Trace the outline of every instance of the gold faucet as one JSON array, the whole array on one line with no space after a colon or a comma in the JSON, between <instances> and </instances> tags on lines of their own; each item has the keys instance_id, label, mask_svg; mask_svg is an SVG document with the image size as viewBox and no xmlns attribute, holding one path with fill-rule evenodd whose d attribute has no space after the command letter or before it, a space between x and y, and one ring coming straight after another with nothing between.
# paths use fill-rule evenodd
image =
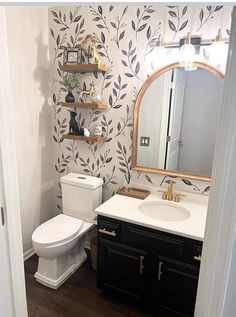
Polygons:
<instances>
[{"instance_id":1,"label":"gold faucet","mask_svg":"<svg viewBox=\"0 0 236 317\"><path fill-rule=\"evenodd\" d=\"M182 195L178 194L175 194L174 196L173 191L173 184L175 183L171 182L168 185L167 191L162 194L162 199L165 200L173 201L178 202L180 201L180 196Z\"/></svg>"},{"instance_id":2,"label":"gold faucet","mask_svg":"<svg viewBox=\"0 0 236 317\"><path fill-rule=\"evenodd\" d=\"M167 199L171 201L173 200L173 182L170 182L167 189Z\"/></svg>"},{"instance_id":3,"label":"gold faucet","mask_svg":"<svg viewBox=\"0 0 236 317\"><path fill-rule=\"evenodd\" d=\"M168 185L167 191L163 193L162 198L162 199L172 201L173 199L173 182L170 182Z\"/></svg>"}]
</instances>

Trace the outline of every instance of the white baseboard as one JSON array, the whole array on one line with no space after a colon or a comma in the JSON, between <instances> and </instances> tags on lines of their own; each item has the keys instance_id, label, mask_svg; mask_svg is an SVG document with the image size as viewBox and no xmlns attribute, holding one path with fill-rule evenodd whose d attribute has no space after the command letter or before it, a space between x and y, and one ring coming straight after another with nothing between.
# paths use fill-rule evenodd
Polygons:
<instances>
[{"instance_id":1,"label":"white baseboard","mask_svg":"<svg viewBox=\"0 0 236 317\"><path fill-rule=\"evenodd\" d=\"M25 261L35 254L35 252L33 248L30 249L25 252L24 253L24 261Z\"/></svg>"}]
</instances>

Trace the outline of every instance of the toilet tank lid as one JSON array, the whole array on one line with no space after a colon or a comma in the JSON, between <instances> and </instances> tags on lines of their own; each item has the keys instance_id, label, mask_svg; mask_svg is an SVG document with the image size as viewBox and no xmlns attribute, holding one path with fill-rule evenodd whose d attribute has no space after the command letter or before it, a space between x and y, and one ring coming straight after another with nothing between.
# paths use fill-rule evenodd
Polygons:
<instances>
[{"instance_id":1,"label":"toilet tank lid","mask_svg":"<svg viewBox=\"0 0 236 317\"><path fill-rule=\"evenodd\" d=\"M69 184L80 187L85 188L91 189L95 189L103 185L103 179L87 175L75 173L70 173L62 177L61 178L61 183L65 184Z\"/></svg>"}]
</instances>

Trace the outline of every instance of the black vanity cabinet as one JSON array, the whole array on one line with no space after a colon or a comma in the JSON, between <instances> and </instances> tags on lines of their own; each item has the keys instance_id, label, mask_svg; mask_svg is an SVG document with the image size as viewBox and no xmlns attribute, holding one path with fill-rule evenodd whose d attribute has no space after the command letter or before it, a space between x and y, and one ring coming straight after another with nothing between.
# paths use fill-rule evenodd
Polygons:
<instances>
[{"instance_id":1,"label":"black vanity cabinet","mask_svg":"<svg viewBox=\"0 0 236 317\"><path fill-rule=\"evenodd\" d=\"M142 301L145 296L145 292L147 279L147 269L146 271L147 253L143 250L137 249L101 238L100 241L100 248L99 255L100 259L99 264L99 283L100 287L108 291L113 292L118 292L123 294L131 298L136 299Z\"/></svg>"},{"instance_id":2,"label":"black vanity cabinet","mask_svg":"<svg viewBox=\"0 0 236 317\"><path fill-rule=\"evenodd\" d=\"M138 248L122 243L121 233L123 232L123 223L114 221L110 219L98 216L98 237L99 235L98 244L98 277L97 281L98 287L106 291L123 295L131 299L140 301L140 302L144 301L148 278L147 279L148 268L146 267L148 263L148 253L145 249Z\"/></svg>"},{"instance_id":3,"label":"black vanity cabinet","mask_svg":"<svg viewBox=\"0 0 236 317\"><path fill-rule=\"evenodd\" d=\"M198 258L201 254L202 242L148 228L102 216L98 216L98 270L97 281L98 287L108 292L118 294L145 304L155 315L163 317L192 317L194 313L200 263Z\"/></svg>"},{"instance_id":4,"label":"black vanity cabinet","mask_svg":"<svg viewBox=\"0 0 236 317\"><path fill-rule=\"evenodd\" d=\"M197 289L199 269L191 265L176 261L160 256L158 259L158 283L154 289L153 296L154 296L153 300L157 300L159 304L156 311L160 313L160 316L193 316Z\"/></svg>"}]
</instances>

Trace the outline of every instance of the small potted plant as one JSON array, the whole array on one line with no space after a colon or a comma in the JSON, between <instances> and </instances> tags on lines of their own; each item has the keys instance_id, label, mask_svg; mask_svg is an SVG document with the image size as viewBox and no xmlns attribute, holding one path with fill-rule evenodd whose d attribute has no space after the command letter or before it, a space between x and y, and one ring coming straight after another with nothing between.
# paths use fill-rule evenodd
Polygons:
<instances>
[{"instance_id":1,"label":"small potted plant","mask_svg":"<svg viewBox=\"0 0 236 317\"><path fill-rule=\"evenodd\" d=\"M72 103L75 102L75 98L72 92L74 89L80 86L80 84L78 76L74 73L65 73L67 74L63 77L63 81L62 83L68 91L68 93L65 98L65 101L68 102Z\"/></svg>"}]
</instances>

